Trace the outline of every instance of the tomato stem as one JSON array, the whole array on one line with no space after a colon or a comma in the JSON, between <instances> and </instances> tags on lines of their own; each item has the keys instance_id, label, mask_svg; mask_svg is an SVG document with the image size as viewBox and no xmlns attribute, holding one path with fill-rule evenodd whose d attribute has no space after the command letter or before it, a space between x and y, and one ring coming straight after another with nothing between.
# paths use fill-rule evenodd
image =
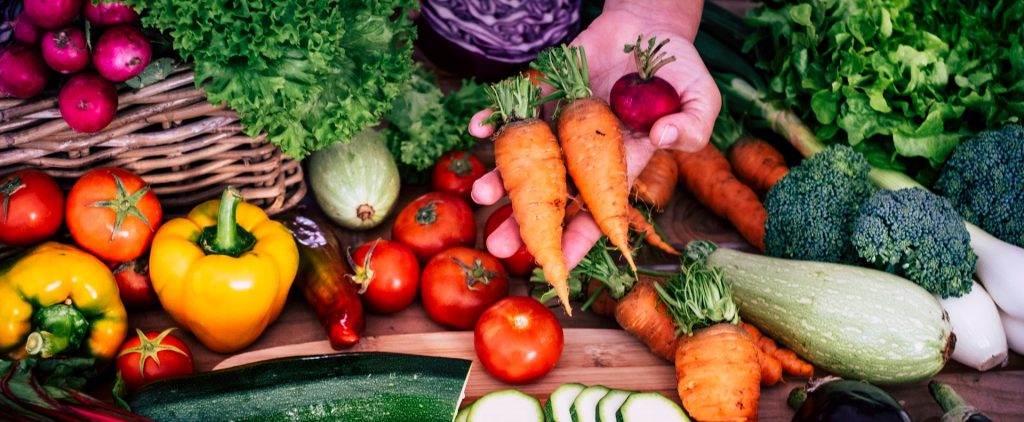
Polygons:
<instances>
[{"instance_id":1,"label":"tomato stem","mask_svg":"<svg viewBox=\"0 0 1024 422\"><path fill-rule=\"evenodd\" d=\"M152 359L158 368L160 363L158 354L162 351L167 351L187 356L187 354L179 348L175 346L162 344L163 340L176 328L174 327L166 329L153 339L149 339L138 327L136 331L140 344L137 346L123 350L117 355L120 357L132 353L139 353L139 373L145 379L145 364L148 359Z\"/></svg>"},{"instance_id":2,"label":"tomato stem","mask_svg":"<svg viewBox=\"0 0 1024 422\"><path fill-rule=\"evenodd\" d=\"M351 281L360 286L358 293L360 294L364 294L368 288L369 284L374 280L374 272L370 266L370 264L374 251L380 240L378 237L371 246L364 258L362 265L360 266L355 265L354 260L349 250L346 251L346 258L350 266L353 269L354 275L349 275Z\"/></svg>"},{"instance_id":3,"label":"tomato stem","mask_svg":"<svg viewBox=\"0 0 1024 422\"><path fill-rule=\"evenodd\" d=\"M436 201L430 201L425 205L417 210L415 217L415 221L419 224L423 225L432 224L436 222L437 218Z\"/></svg>"},{"instance_id":4,"label":"tomato stem","mask_svg":"<svg viewBox=\"0 0 1024 422\"><path fill-rule=\"evenodd\" d=\"M451 164L446 168L460 177L465 177L469 176L473 168L473 166L469 160L470 154L464 151L460 159L457 155L459 153L453 153Z\"/></svg>"},{"instance_id":5,"label":"tomato stem","mask_svg":"<svg viewBox=\"0 0 1024 422\"><path fill-rule=\"evenodd\" d=\"M6 224L10 199L12 198L13 194L26 187L26 185L22 182L20 177L15 177L0 185L0 194L4 195L4 198L2 202L2 221Z\"/></svg>"},{"instance_id":6,"label":"tomato stem","mask_svg":"<svg viewBox=\"0 0 1024 422\"><path fill-rule=\"evenodd\" d=\"M475 285L482 282L485 286L490 283L491 279L497 276L497 272L486 270L481 259L475 259L472 267L471 267L455 257L452 258L462 270L466 279L466 283L469 290L475 290Z\"/></svg>"},{"instance_id":7,"label":"tomato stem","mask_svg":"<svg viewBox=\"0 0 1024 422\"><path fill-rule=\"evenodd\" d=\"M216 225L204 228L201 237L200 244L207 254L226 255L236 257L252 249L256 242L255 236L237 224L237 209L242 200L241 196L238 190L230 186L222 193Z\"/></svg>"},{"instance_id":8,"label":"tomato stem","mask_svg":"<svg viewBox=\"0 0 1024 422\"><path fill-rule=\"evenodd\" d=\"M120 178L115 174L111 174L116 186L116 197L112 199L95 202L87 205L91 207L107 208L115 211L115 223L109 240L113 240L128 216L133 216L139 219L151 230L154 229L143 212L139 209L137 205L146 194L151 190L148 184L133 193L129 193Z\"/></svg>"},{"instance_id":9,"label":"tomato stem","mask_svg":"<svg viewBox=\"0 0 1024 422\"><path fill-rule=\"evenodd\" d=\"M78 347L88 332L89 321L67 301L42 308L33 315L33 323L35 330L28 336L25 346L26 352L31 355L38 355L44 358L49 358L66 350L72 350Z\"/></svg>"}]
</instances>

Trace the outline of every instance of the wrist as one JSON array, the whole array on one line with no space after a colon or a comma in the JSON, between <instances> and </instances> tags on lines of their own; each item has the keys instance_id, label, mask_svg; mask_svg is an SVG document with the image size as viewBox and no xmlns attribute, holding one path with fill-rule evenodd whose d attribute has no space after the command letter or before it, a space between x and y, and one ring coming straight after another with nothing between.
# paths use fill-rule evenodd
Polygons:
<instances>
[{"instance_id":1,"label":"wrist","mask_svg":"<svg viewBox=\"0 0 1024 422\"><path fill-rule=\"evenodd\" d=\"M629 14L634 16L648 28L657 29L662 29L683 35L686 39L692 42L698 31L704 0L606 0L602 14L611 12Z\"/></svg>"}]
</instances>

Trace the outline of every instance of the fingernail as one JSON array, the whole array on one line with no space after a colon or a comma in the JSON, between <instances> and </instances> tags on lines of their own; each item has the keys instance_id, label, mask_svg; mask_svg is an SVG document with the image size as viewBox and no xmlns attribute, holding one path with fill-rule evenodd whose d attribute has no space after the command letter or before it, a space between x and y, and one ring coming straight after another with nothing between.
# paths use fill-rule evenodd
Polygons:
<instances>
[{"instance_id":1,"label":"fingernail","mask_svg":"<svg viewBox=\"0 0 1024 422\"><path fill-rule=\"evenodd\" d=\"M671 144L675 142L678 137L678 131L674 125L668 125L662 132L662 134L657 143L657 147L666 147Z\"/></svg>"}]
</instances>

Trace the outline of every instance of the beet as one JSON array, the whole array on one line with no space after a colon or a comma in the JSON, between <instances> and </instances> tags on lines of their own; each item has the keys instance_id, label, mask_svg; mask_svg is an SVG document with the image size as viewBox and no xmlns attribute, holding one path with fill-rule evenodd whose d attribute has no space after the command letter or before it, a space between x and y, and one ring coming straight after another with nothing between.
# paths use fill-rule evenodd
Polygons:
<instances>
[{"instance_id":1,"label":"beet","mask_svg":"<svg viewBox=\"0 0 1024 422\"><path fill-rule=\"evenodd\" d=\"M117 111L118 99L116 89L112 83L94 72L89 71L76 74L70 78L61 90L58 97L59 109L62 117L73 130L83 133L95 133L106 127L113 119Z\"/></svg>"},{"instance_id":2,"label":"beet","mask_svg":"<svg viewBox=\"0 0 1024 422\"><path fill-rule=\"evenodd\" d=\"M82 0L83 4L82 15L93 25L99 27L107 27L122 24L135 23L139 21L139 15L132 7L120 2L115 1L108 3L93 4L93 0Z\"/></svg>"},{"instance_id":3,"label":"beet","mask_svg":"<svg viewBox=\"0 0 1024 422\"><path fill-rule=\"evenodd\" d=\"M651 38L646 49L641 49L642 37L638 37L636 45L626 45L625 52L634 54L638 71L621 77L612 87L609 100L612 109L624 124L635 131L648 132L658 119L681 110L681 103L678 92L672 85L663 79L655 76L655 72L663 66L674 61L675 57L665 58L666 53L659 53L663 46L669 42L668 38L655 45L655 38Z\"/></svg>"},{"instance_id":4,"label":"beet","mask_svg":"<svg viewBox=\"0 0 1024 422\"><path fill-rule=\"evenodd\" d=\"M33 46L21 43L17 43L0 52L0 92L4 92L13 97L27 99L39 94L45 87L51 71L44 62L37 49Z\"/></svg>"},{"instance_id":5,"label":"beet","mask_svg":"<svg viewBox=\"0 0 1024 422\"><path fill-rule=\"evenodd\" d=\"M21 13L15 20L11 22L14 32L15 39L23 43L36 46L40 44L45 31L37 26L28 19L26 13Z\"/></svg>"},{"instance_id":6,"label":"beet","mask_svg":"<svg viewBox=\"0 0 1024 422\"><path fill-rule=\"evenodd\" d=\"M151 46L143 33L139 28L128 25L119 25L107 30L97 41L94 46L92 61L98 72L104 77L111 81L118 82L123 82L141 73L149 63L151 58Z\"/></svg>"},{"instance_id":7,"label":"beet","mask_svg":"<svg viewBox=\"0 0 1024 422\"><path fill-rule=\"evenodd\" d=\"M24 8L23 13L38 27L49 30L55 30L67 26L73 22L78 18L81 7L82 0L24 0Z\"/></svg>"},{"instance_id":8,"label":"beet","mask_svg":"<svg viewBox=\"0 0 1024 422\"><path fill-rule=\"evenodd\" d=\"M90 62L90 56L85 36L84 31L77 27L69 27L58 31L50 31L45 34L41 48L43 59L52 69L60 73L69 74L77 72L87 67Z\"/></svg>"}]
</instances>

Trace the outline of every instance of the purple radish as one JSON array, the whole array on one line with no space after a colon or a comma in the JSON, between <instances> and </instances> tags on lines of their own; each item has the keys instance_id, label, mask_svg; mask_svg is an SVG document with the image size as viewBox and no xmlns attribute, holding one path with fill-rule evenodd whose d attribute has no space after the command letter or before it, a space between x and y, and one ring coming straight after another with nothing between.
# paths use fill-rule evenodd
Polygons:
<instances>
[{"instance_id":1,"label":"purple radish","mask_svg":"<svg viewBox=\"0 0 1024 422\"><path fill-rule=\"evenodd\" d=\"M93 4L93 0L83 0L83 14L85 19L95 26L100 27L107 27L120 24L135 23L139 21L139 15L132 7L117 1L106 3Z\"/></svg>"},{"instance_id":2,"label":"purple radish","mask_svg":"<svg viewBox=\"0 0 1024 422\"><path fill-rule=\"evenodd\" d=\"M76 74L70 78L61 90L58 97L59 109L62 117L73 130L83 133L95 133L106 127L113 119L117 111L118 99L116 90L113 84L94 72L89 71Z\"/></svg>"},{"instance_id":3,"label":"purple radish","mask_svg":"<svg viewBox=\"0 0 1024 422\"><path fill-rule=\"evenodd\" d=\"M14 32L15 39L23 43L36 46L40 44L42 38L45 31L32 23L25 13L21 13L15 20L11 22Z\"/></svg>"},{"instance_id":4,"label":"purple radish","mask_svg":"<svg viewBox=\"0 0 1024 422\"><path fill-rule=\"evenodd\" d=\"M610 93L610 106L623 123L635 131L648 132L658 119L681 110L681 104L679 95L674 87L662 78L655 76L655 72L665 65L674 61L675 57L664 58L668 54L660 51L670 40L666 39L655 45L656 39L652 36L645 51L641 49L642 36L639 36L635 45L626 45L624 51L634 55L638 72L627 74L615 82Z\"/></svg>"},{"instance_id":5,"label":"purple radish","mask_svg":"<svg viewBox=\"0 0 1024 422\"><path fill-rule=\"evenodd\" d=\"M102 76L113 82L123 82L141 73L151 61L151 46L143 33L139 28L128 25L119 25L107 30L97 41L94 46L92 60L95 67Z\"/></svg>"},{"instance_id":6,"label":"purple radish","mask_svg":"<svg viewBox=\"0 0 1024 422\"><path fill-rule=\"evenodd\" d=\"M76 27L69 27L58 31L50 31L45 34L42 45L42 55L47 64L56 71L63 74L69 74L77 72L87 67L90 62L90 56L83 29Z\"/></svg>"},{"instance_id":7,"label":"purple radish","mask_svg":"<svg viewBox=\"0 0 1024 422\"><path fill-rule=\"evenodd\" d=\"M13 97L25 99L30 98L40 93L45 87L50 74L50 69L46 66L36 47L25 44L17 43L0 52L0 92L4 92Z\"/></svg>"},{"instance_id":8,"label":"purple radish","mask_svg":"<svg viewBox=\"0 0 1024 422\"><path fill-rule=\"evenodd\" d=\"M77 20L82 4L82 0L24 0L23 8L23 14L27 15L32 22L39 27L48 30L55 30L66 26Z\"/></svg>"}]
</instances>

